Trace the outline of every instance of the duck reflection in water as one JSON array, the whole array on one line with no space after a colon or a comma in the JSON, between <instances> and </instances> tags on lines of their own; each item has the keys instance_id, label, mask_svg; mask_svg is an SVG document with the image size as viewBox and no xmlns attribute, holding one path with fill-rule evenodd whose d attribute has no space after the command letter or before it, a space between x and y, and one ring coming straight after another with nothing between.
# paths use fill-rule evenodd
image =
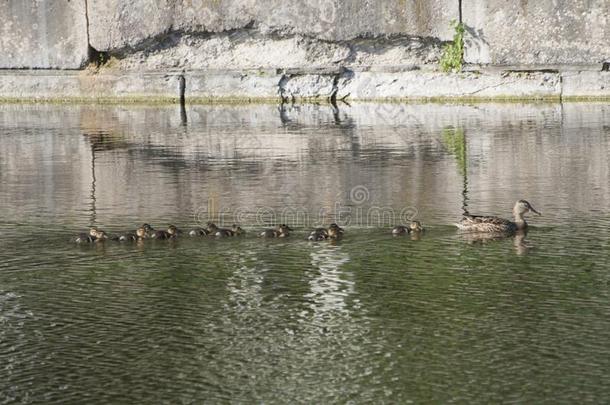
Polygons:
<instances>
[{"instance_id":1,"label":"duck reflection in water","mask_svg":"<svg viewBox=\"0 0 610 405\"><path fill-rule=\"evenodd\" d=\"M506 239L509 237L513 237L513 245L515 250L518 255L524 255L528 254L531 248L527 243L526 238L527 234L527 230L521 230L511 234L497 232L499 233L479 232L474 232L460 233L459 236L469 244L472 245L482 245L493 242L498 242Z\"/></svg>"}]
</instances>

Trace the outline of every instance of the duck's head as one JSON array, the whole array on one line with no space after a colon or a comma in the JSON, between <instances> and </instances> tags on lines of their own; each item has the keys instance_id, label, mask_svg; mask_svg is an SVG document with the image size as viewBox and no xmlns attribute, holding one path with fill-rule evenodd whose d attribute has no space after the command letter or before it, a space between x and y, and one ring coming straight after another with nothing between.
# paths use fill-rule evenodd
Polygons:
<instances>
[{"instance_id":1,"label":"duck's head","mask_svg":"<svg viewBox=\"0 0 610 405\"><path fill-rule=\"evenodd\" d=\"M92 226L89 230L89 235L94 238L98 237L97 236L97 232L98 232L97 228L93 227Z\"/></svg>"},{"instance_id":2,"label":"duck's head","mask_svg":"<svg viewBox=\"0 0 610 405\"><path fill-rule=\"evenodd\" d=\"M136 234L138 238L145 238L147 234L147 231L145 227L143 226L140 227L136 229Z\"/></svg>"},{"instance_id":3,"label":"duck's head","mask_svg":"<svg viewBox=\"0 0 610 405\"><path fill-rule=\"evenodd\" d=\"M176 226L170 224L168 227L167 232L172 236L176 236L177 234L177 230Z\"/></svg>"},{"instance_id":4,"label":"duck's head","mask_svg":"<svg viewBox=\"0 0 610 405\"><path fill-rule=\"evenodd\" d=\"M141 228L144 229L145 232L150 232L154 230L150 224L146 223L145 223L143 224L142 224Z\"/></svg>"},{"instance_id":5,"label":"duck's head","mask_svg":"<svg viewBox=\"0 0 610 405\"><path fill-rule=\"evenodd\" d=\"M329 230L335 230L341 232L344 230L335 223L331 223L329 226Z\"/></svg>"},{"instance_id":6,"label":"duck's head","mask_svg":"<svg viewBox=\"0 0 610 405\"><path fill-rule=\"evenodd\" d=\"M524 200L520 200L515 203L515 205L513 209L513 213L520 216L525 214L529 212L532 212L540 216L542 214L541 213L534 209L528 201Z\"/></svg>"},{"instance_id":7,"label":"duck's head","mask_svg":"<svg viewBox=\"0 0 610 405\"><path fill-rule=\"evenodd\" d=\"M206 226L209 231L212 232L214 232L219 229L218 228L213 222L207 222Z\"/></svg>"},{"instance_id":8,"label":"duck's head","mask_svg":"<svg viewBox=\"0 0 610 405\"><path fill-rule=\"evenodd\" d=\"M410 222L409 227L409 231L412 232L422 232L424 229L422 225L419 221L414 220Z\"/></svg>"}]
</instances>

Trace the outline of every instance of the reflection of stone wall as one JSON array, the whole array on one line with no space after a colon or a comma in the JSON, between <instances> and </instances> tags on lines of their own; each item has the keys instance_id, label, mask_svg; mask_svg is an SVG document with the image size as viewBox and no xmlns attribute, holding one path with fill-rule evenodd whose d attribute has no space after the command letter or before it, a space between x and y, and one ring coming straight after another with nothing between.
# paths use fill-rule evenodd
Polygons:
<instances>
[{"instance_id":1,"label":"reflection of stone wall","mask_svg":"<svg viewBox=\"0 0 610 405\"><path fill-rule=\"evenodd\" d=\"M94 205L99 222L127 225L144 220L162 224L166 222L191 223L199 209L207 210L210 197L218 210L246 208L252 220L257 208L270 207L279 210L288 207L303 208L316 215L322 207L331 212L337 203L354 208L380 206L399 210L406 206L415 206L425 223L448 224L459 217L462 204L463 179L456 160L443 143L443 128L463 128L467 140L468 192L472 212L509 213L513 200L520 198L546 202L543 218L536 223L560 224L574 215L568 210L610 210L608 141L605 127L610 110L602 104L508 104L445 105L357 104L334 111L328 106L297 106L283 110L271 105L239 106L195 106L187 108L188 124L183 127L178 107L164 107L34 106L7 105L0 107L0 177L6 217L21 221L35 220L37 210L52 210L66 222L88 223ZM354 206L348 199L350 189L363 184L370 192L362 205ZM108 145L95 151L95 189L94 191L91 142L103 138Z\"/></svg>"}]
</instances>

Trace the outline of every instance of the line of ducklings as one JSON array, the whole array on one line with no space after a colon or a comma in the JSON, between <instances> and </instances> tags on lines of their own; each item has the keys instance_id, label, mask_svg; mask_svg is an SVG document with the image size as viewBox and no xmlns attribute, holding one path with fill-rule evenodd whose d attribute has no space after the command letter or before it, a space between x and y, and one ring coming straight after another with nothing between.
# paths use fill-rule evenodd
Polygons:
<instances>
[{"instance_id":1,"label":"line of ducklings","mask_svg":"<svg viewBox=\"0 0 610 405\"><path fill-rule=\"evenodd\" d=\"M174 239L183 235L183 232L174 225L169 225L167 230L155 230L149 223L145 223L135 230L121 234L110 236L104 231L94 227L90 228L88 233L81 233L75 238L75 242L80 243L92 243L104 241L108 239L121 242L128 241L136 241L148 239L156 239L161 240ZM188 235L193 237L202 236L211 236L224 237L239 236L246 233L241 227L234 225L230 229L220 228L213 223L209 222L206 228L195 228L189 231Z\"/></svg>"},{"instance_id":2,"label":"line of ducklings","mask_svg":"<svg viewBox=\"0 0 610 405\"><path fill-rule=\"evenodd\" d=\"M212 222L208 222L206 227L199 227L192 229L185 233L173 225L169 225L167 230L156 230L149 224L145 223L136 230L117 235L110 236L104 231L94 227L90 228L89 233L81 233L73 240L77 243L93 243L102 242L106 240L112 240L122 242L133 241L140 241L148 239L166 240L175 239L185 234L191 237L232 237L243 236L246 232L239 226L234 224L231 228L221 228L217 226ZM335 223L331 223L328 228L321 227L313 230L308 235L307 240L312 241L335 240L341 239L344 234L345 230ZM276 227L271 229L266 229L258 233L258 236L264 238L287 238L294 229L285 224L281 224ZM412 221L409 225L405 226L400 225L393 228L391 232L393 236L400 236L415 233L422 233L424 229L419 221Z\"/></svg>"},{"instance_id":3,"label":"line of ducklings","mask_svg":"<svg viewBox=\"0 0 610 405\"><path fill-rule=\"evenodd\" d=\"M524 218L529 212L541 215L527 200L518 200L513 207L513 221L494 216L484 216L472 215L466 212L460 222L455 224L459 230L473 234L481 234L506 236L527 230L528 225ZM182 235L181 231L172 224L165 230L154 230L150 225L146 223L134 231L109 238L106 232L92 227L88 233L81 233L74 240L78 243L94 243L110 239L120 241L137 241L147 239L173 239ZM208 222L206 228L196 228L189 231L188 235L193 237L202 236L229 237L245 235L245 231L237 225L233 225L231 229L219 228L213 222ZM326 228L317 228L311 231L307 239L311 241L334 240L342 238L344 230L335 223ZM392 235L399 236L410 234L415 236L420 234L425 230L419 221L411 221L407 226L401 225L394 227L391 231ZM259 233L259 237L272 238L281 238L288 237L292 229L284 223L273 229L267 229Z\"/></svg>"}]
</instances>

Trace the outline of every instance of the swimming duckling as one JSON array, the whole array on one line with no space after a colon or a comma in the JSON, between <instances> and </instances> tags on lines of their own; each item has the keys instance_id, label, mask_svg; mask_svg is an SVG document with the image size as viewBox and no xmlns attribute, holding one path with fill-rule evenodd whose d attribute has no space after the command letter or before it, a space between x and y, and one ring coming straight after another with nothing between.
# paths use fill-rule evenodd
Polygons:
<instances>
[{"instance_id":1,"label":"swimming duckling","mask_svg":"<svg viewBox=\"0 0 610 405\"><path fill-rule=\"evenodd\" d=\"M179 234L179 230L173 225L169 225L167 231L159 230L155 231L153 235L154 240L155 239L170 239L177 238Z\"/></svg>"},{"instance_id":2,"label":"swimming duckling","mask_svg":"<svg viewBox=\"0 0 610 405\"><path fill-rule=\"evenodd\" d=\"M490 233L501 233L508 234L527 229L528 225L525 220L524 215L529 212L533 212L540 216L541 214L533 208L529 202L525 200L518 200L513 207L514 222L501 218L493 216L477 216L466 214L460 222L455 224L459 229L467 232Z\"/></svg>"},{"instance_id":3,"label":"swimming duckling","mask_svg":"<svg viewBox=\"0 0 610 405\"><path fill-rule=\"evenodd\" d=\"M96 241L97 237L97 229L93 227L91 228L90 228L88 233L82 233L78 234L76 238L73 240L77 243L92 243Z\"/></svg>"},{"instance_id":4,"label":"swimming duckling","mask_svg":"<svg viewBox=\"0 0 610 405\"><path fill-rule=\"evenodd\" d=\"M333 223L329 226L328 231L328 237L331 239L338 239L342 237L344 233L344 230L335 223Z\"/></svg>"},{"instance_id":5,"label":"swimming duckling","mask_svg":"<svg viewBox=\"0 0 610 405\"><path fill-rule=\"evenodd\" d=\"M405 235L411 233L419 233L424 231L424 229L422 225L419 221L414 221L409 222L411 223L407 226L399 225L400 226L395 226L392 230L392 235L396 236L400 236Z\"/></svg>"},{"instance_id":6,"label":"swimming duckling","mask_svg":"<svg viewBox=\"0 0 610 405\"><path fill-rule=\"evenodd\" d=\"M167 232L170 233L171 236L175 238L182 235L182 231L175 226L173 225L169 225L168 230Z\"/></svg>"},{"instance_id":7,"label":"swimming duckling","mask_svg":"<svg viewBox=\"0 0 610 405\"><path fill-rule=\"evenodd\" d=\"M145 238L152 238L155 232L155 231L151 225L147 223L145 223L140 227L143 228L145 231Z\"/></svg>"},{"instance_id":8,"label":"swimming duckling","mask_svg":"<svg viewBox=\"0 0 610 405\"><path fill-rule=\"evenodd\" d=\"M409 225L410 233L424 232L425 230L422 225L419 221L413 220Z\"/></svg>"},{"instance_id":9,"label":"swimming duckling","mask_svg":"<svg viewBox=\"0 0 610 405\"><path fill-rule=\"evenodd\" d=\"M241 236L245 235L246 231L241 228L241 227L234 224L232 227L232 230L234 234L233 236Z\"/></svg>"},{"instance_id":10,"label":"swimming duckling","mask_svg":"<svg viewBox=\"0 0 610 405\"><path fill-rule=\"evenodd\" d=\"M309 236L307 240L314 241L319 241L329 239L339 239L343 236L344 230L335 223L331 223L328 229L324 228L317 228L312 231Z\"/></svg>"},{"instance_id":11,"label":"swimming duckling","mask_svg":"<svg viewBox=\"0 0 610 405\"><path fill-rule=\"evenodd\" d=\"M206 227L206 229L208 233L208 235L215 235L215 234L219 228L212 222L207 222Z\"/></svg>"},{"instance_id":12,"label":"swimming duckling","mask_svg":"<svg viewBox=\"0 0 610 405\"><path fill-rule=\"evenodd\" d=\"M289 232L293 230L285 224L281 224L274 229L268 229L259 234L260 237L271 238L278 238L289 237Z\"/></svg>"},{"instance_id":13,"label":"swimming duckling","mask_svg":"<svg viewBox=\"0 0 610 405\"><path fill-rule=\"evenodd\" d=\"M244 234L245 234L245 232L242 228L235 224L233 224L231 229L217 228L216 226L214 235L218 237L227 237L240 236Z\"/></svg>"},{"instance_id":14,"label":"swimming duckling","mask_svg":"<svg viewBox=\"0 0 610 405\"><path fill-rule=\"evenodd\" d=\"M200 237L209 235L209 233L208 229L199 227L198 227L189 231L189 236L194 237Z\"/></svg>"},{"instance_id":15,"label":"swimming duckling","mask_svg":"<svg viewBox=\"0 0 610 405\"><path fill-rule=\"evenodd\" d=\"M323 228L317 228L312 231L308 237L309 242L310 241L319 241L328 239L329 235L327 229Z\"/></svg>"},{"instance_id":16,"label":"swimming duckling","mask_svg":"<svg viewBox=\"0 0 610 405\"><path fill-rule=\"evenodd\" d=\"M405 235L409 233L409 229L407 226L399 225L397 226L395 226L391 231L392 235L395 236L401 236Z\"/></svg>"},{"instance_id":17,"label":"swimming duckling","mask_svg":"<svg viewBox=\"0 0 610 405\"><path fill-rule=\"evenodd\" d=\"M134 232L129 232L125 234L118 236L118 237L114 239L122 242L127 241L138 241L147 238L147 233L146 228L142 227L137 228Z\"/></svg>"},{"instance_id":18,"label":"swimming duckling","mask_svg":"<svg viewBox=\"0 0 610 405\"><path fill-rule=\"evenodd\" d=\"M104 240L108 239L107 233L101 230L96 230L96 240L93 242L97 242L95 243L106 241Z\"/></svg>"}]
</instances>

